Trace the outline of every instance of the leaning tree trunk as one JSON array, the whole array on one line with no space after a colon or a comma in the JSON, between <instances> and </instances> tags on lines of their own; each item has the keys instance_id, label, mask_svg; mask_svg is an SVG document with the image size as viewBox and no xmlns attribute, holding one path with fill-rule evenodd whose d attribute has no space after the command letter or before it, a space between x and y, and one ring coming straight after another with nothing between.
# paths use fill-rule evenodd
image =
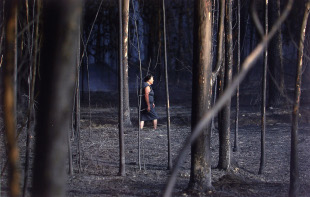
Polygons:
<instances>
[{"instance_id":1,"label":"leaning tree trunk","mask_svg":"<svg viewBox=\"0 0 310 197\"><path fill-rule=\"evenodd\" d=\"M41 78L38 114L38 123L36 126L36 143L33 182L33 196L65 196L66 180L66 175L67 137L67 133L69 129L74 93L76 61L76 54L79 20L82 12L81 1L73 0L64 1L58 0L46 1L43 7L43 29L44 39L42 45L42 55L40 71L41 71Z\"/></svg>"},{"instance_id":2,"label":"leaning tree trunk","mask_svg":"<svg viewBox=\"0 0 310 197\"><path fill-rule=\"evenodd\" d=\"M120 155L119 162L119 175L121 176L125 176L125 154L124 135L123 127L124 121L123 110L124 98L124 94L123 96L124 91L123 76L124 76L123 71L123 49L122 42L123 44L122 23L122 0L119 0L119 49L119 157Z\"/></svg>"},{"instance_id":3,"label":"leaning tree trunk","mask_svg":"<svg viewBox=\"0 0 310 197\"><path fill-rule=\"evenodd\" d=\"M10 196L20 196L20 178L18 162L19 160L19 151L17 146L16 137L16 82L15 78L17 70L16 70L15 66L17 63L16 54L17 22L17 14L18 0L6 1L7 21L5 31L6 38L5 41L4 59L3 76L3 84L4 88L3 97L4 121L8 150L9 164L10 168L9 173L9 186Z\"/></svg>"},{"instance_id":4,"label":"leaning tree trunk","mask_svg":"<svg viewBox=\"0 0 310 197\"><path fill-rule=\"evenodd\" d=\"M282 45L281 28L280 28L275 36L271 41L268 48L268 58L270 75L269 82L269 93L268 106L273 107L280 104L283 97L282 94L283 94L284 86L284 76L282 56ZM280 0L272 0L271 2L270 0L269 13L269 24L272 26L276 20L280 17Z\"/></svg>"},{"instance_id":5,"label":"leaning tree trunk","mask_svg":"<svg viewBox=\"0 0 310 197\"><path fill-rule=\"evenodd\" d=\"M192 112L192 131L203 116L211 107L212 99L212 64L211 60L212 50L212 0L195 0L194 9L194 49L193 72ZM203 191L212 189L211 176L211 152L210 147L211 125L209 124L204 129L199 138L195 140L191 147L191 172L190 176L189 189L195 191Z\"/></svg>"},{"instance_id":6,"label":"leaning tree trunk","mask_svg":"<svg viewBox=\"0 0 310 197\"><path fill-rule=\"evenodd\" d=\"M303 20L301 31L298 56L298 61L296 77L295 95L295 99L294 103L292 117L293 115L291 134L291 148L290 171L290 181L289 196L292 197L298 196L298 193L300 185L299 178L298 155L298 123L299 109L300 103L301 89L302 67L303 52L304 48L304 43L308 18L310 10L310 1L306 4L306 8Z\"/></svg>"},{"instance_id":7,"label":"leaning tree trunk","mask_svg":"<svg viewBox=\"0 0 310 197\"><path fill-rule=\"evenodd\" d=\"M128 41L129 37L128 34L129 14L129 1L131 0L123 0L123 5L122 9L123 17L123 42L123 71L124 91L124 104L123 102L124 108L124 124L128 126L131 125L130 114L129 92L128 73Z\"/></svg>"},{"instance_id":8,"label":"leaning tree trunk","mask_svg":"<svg viewBox=\"0 0 310 197\"><path fill-rule=\"evenodd\" d=\"M267 71L268 55L268 51L269 50L265 49L264 60L263 74L262 83L262 97L261 116L261 154L260 163L259 174L262 174L265 167L265 144L266 124L266 98L267 78ZM268 1L266 1L265 8L265 35L269 34L268 33Z\"/></svg>"},{"instance_id":9,"label":"leaning tree trunk","mask_svg":"<svg viewBox=\"0 0 310 197\"><path fill-rule=\"evenodd\" d=\"M224 107L222 113L222 122L221 131L219 131L219 140L220 145L219 154L219 159L218 168L226 170L231 167L230 166L231 155L230 140L230 130L231 98L230 98ZM233 54L233 50L232 29L232 0L227 0L226 3L226 10L225 33L226 42L225 46L226 48L225 51L225 77L224 86L225 90L228 88L231 83L232 79Z\"/></svg>"}]
</instances>

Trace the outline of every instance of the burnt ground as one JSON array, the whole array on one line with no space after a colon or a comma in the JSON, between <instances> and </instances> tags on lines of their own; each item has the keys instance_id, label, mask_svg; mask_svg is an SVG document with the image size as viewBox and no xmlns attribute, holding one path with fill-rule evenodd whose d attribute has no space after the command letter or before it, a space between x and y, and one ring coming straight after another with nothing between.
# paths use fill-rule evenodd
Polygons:
<instances>
[{"instance_id":1,"label":"burnt ground","mask_svg":"<svg viewBox=\"0 0 310 197\"><path fill-rule=\"evenodd\" d=\"M151 122L146 122L145 128L141 133L141 170L138 164L138 141L137 112L136 108L132 108L132 117L133 127L125 127L126 165L126 177L118 177L118 129L117 122L118 109L108 104L104 106L92 106L91 110L84 106L81 112L81 137L82 167L81 172L78 172L77 163L77 146L76 139L72 137L72 141L74 165L74 175L68 175L67 190L67 196L161 196L169 175L167 168L167 131L164 105L160 105L156 108L160 117L158 129L153 131ZM256 108L243 106L240 110L239 135L240 152L232 152L232 168L228 172L212 168L212 182L215 189L211 196L288 196L289 182L291 113L290 109L267 109L266 155L266 166L263 175L258 175L260 160L260 112ZM310 121L302 113L309 109L303 108L301 115L299 127L299 161L301 186L299 196L310 196ZM175 159L185 139L190 133L190 106L171 106L171 145L173 161ZM181 166L173 196L191 196L185 192L189 181L190 167L190 151L188 156ZM212 165L216 166L218 158L218 133L216 129L212 131ZM1 178L1 196L7 196L7 171ZM22 165L25 157L24 147L25 143L25 136L23 132L19 138ZM0 167L3 168L6 159L3 141L1 139L1 160ZM234 133L234 111L232 111L231 138L233 143ZM4 138L3 131L0 138Z\"/></svg>"}]
</instances>

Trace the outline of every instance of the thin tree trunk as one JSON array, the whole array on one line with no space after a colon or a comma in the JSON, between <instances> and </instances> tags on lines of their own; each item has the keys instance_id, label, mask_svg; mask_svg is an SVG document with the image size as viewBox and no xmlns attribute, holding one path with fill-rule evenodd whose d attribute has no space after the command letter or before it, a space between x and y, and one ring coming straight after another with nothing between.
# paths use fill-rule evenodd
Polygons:
<instances>
[{"instance_id":1,"label":"thin tree trunk","mask_svg":"<svg viewBox=\"0 0 310 197\"><path fill-rule=\"evenodd\" d=\"M239 102L240 88L238 84L236 92L236 108L235 125L235 131L234 146L233 150L234 152L238 152L239 150L238 133L239 135ZM239 74L240 66L240 58L241 54L240 50L241 48L240 39L241 35L240 33L241 29L240 20L241 9L240 0L236 0L238 1L238 37L237 43L238 45L237 54L237 74Z\"/></svg>"},{"instance_id":2,"label":"thin tree trunk","mask_svg":"<svg viewBox=\"0 0 310 197\"><path fill-rule=\"evenodd\" d=\"M259 172L257 173L262 174L265 167L265 145L266 125L266 96L267 80L267 76L268 56L268 51L269 50L265 49L264 60L263 74L262 83L263 81L262 88L262 97L261 116L261 155ZM265 35L269 34L268 33L268 1L266 1L265 8Z\"/></svg>"},{"instance_id":3,"label":"thin tree trunk","mask_svg":"<svg viewBox=\"0 0 310 197\"><path fill-rule=\"evenodd\" d=\"M123 36L122 29L123 31L122 24L122 0L119 0L119 152L120 156L119 161L119 175L121 176L125 176L125 155L124 136L123 126L124 122L124 113L123 115L124 109L123 105L124 103L124 83L123 78L124 74L123 71Z\"/></svg>"},{"instance_id":4,"label":"thin tree trunk","mask_svg":"<svg viewBox=\"0 0 310 197\"><path fill-rule=\"evenodd\" d=\"M16 57L17 27L17 14L18 0L12 0L5 3L7 13L6 34L4 56L4 60L5 64L3 68L3 84L4 88L3 97L4 121L7 142L9 162L10 169L9 172L9 186L10 196L20 196L20 176L18 163L19 159L19 151L17 146L16 137L16 78L16 69L17 61Z\"/></svg>"},{"instance_id":5,"label":"thin tree trunk","mask_svg":"<svg viewBox=\"0 0 310 197\"><path fill-rule=\"evenodd\" d=\"M46 196L65 196L66 174L65 170L66 166L67 150L67 133L70 129L70 118L72 111L71 107L73 103L76 67L76 53L79 21L82 12L81 1L73 0L63 1L57 0L55 1L47 1L43 8L43 18L44 24L43 31L44 39L42 47L42 67L40 67L42 81L40 89L38 115L38 122L36 126L36 142L35 157L33 183L33 196L37 197Z\"/></svg>"},{"instance_id":6,"label":"thin tree trunk","mask_svg":"<svg viewBox=\"0 0 310 197\"><path fill-rule=\"evenodd\" d=\"M193 75L192 112L192 131L203 116L211 107L212 99L212 64L210 56L212 53L212 0L194 0L194 50ZM209 123L203 130L199 138L194 141L191 148L191 172L189 185L189 189L195 191L199 191L212 190L211 175L211 153L210 146L211 126Z\"/></svg>"},{"instance_id":7,"label":"thin tree trunk","mask_svg":"<svg viewBox=\"0 0 310 197\"><path fill-rule=\"evenodd\" d=\"M138 126L139 124L138 133L138 159L139 167L140 171L142 169L141 164L141 152L140 139L140 135L141 131L140 127L141 113L140 115L141 110L142 88L142 67L141 60L140 45L138 28L137 24L135 8L134 3L134 1L132 1L133 15L133 17L135 25L135 31L137 42L137 48L139 63L139 68L140 82L138 96Z\"/></svg>"},{"instance_id":8,"label":"thin tree trunk","mask_svg":"<svg viewBox=\"0 0 310 197\"><path fill-rule=\"evenodd\" d=\"M168 77L168 73L167 56L166 38L166 24L165 7L165 0L163 0L162 5L163 3L163 15L164 39L164 50L165 58L165 78L166 96L166 104L167 122L167 128L168 146L168 169L171 170L172 168L171 148L170 129L170 113L169 108L170 110L169 98Z\"/></svg>"},{"instance_id":9,"label":"thin tree trunk","mask_svg":"<svg viewBox=\"0 0 310 197\"><path fill-rule=\"evenodd\" d=\"M41 8L41 0L38 0L36 5L35 1L34 2L33 6L35 7L36 6L36 19L35 30L34 45L33 52L34 50L33 59L32 63L33 62L30 75L31 83L30 82L29 106L28 113L27 132L26 147L25 166L24 183L23 192L23 196L26 196L26 192L28 184L28 177L29 171L28 173L29 163L30 144L31 136L31 129L30 131L32 119L35 121L34 114L35 113L34 108L34 94L36 77L37 67L37 57L39 37L40 12ZM32 123L35 125L35 122Z\"/></svg>"},{"instance_id":10,"label":"thin tree trunk","mask_svg":"<svg viewBox=\"0 0 310 197\"><path fill-rule=\"evenodd\" d=\"M299 47L298 54L298 61L296 77L295 95L295 99L294 103L292 116L293 118L292 122L291 137L291 148L290 171L290 181L289 196L292 197L298 196L300 185L299 177L298 156L298 121L300 101L301 91L302 68L303 64L302 64L304 45L304 43L306 32L307 23L310 10L310 1L308 1L304 15L301 31Z\"/></svg>"},{"instance_id":11,"label":"thin tree trunk","mask_svg":"<svg viewBox=\"0 0 310 197\"><path fill-rule=\"evenodd\" d=\"M123 11L122 9L123 17L123 63L124 70L123 68L124 77L123 75L124 85L124 125L129 126L131 125L130 114L129 92L128 73L128 41L129 37L128 35L129 15L129 4L130 0L123 0Z\"/></svg>"},{"instance_id":12,"label":"thin tree trunk","mask_svg":"<svg viewBox=\"0 0 310 197\"><path fill-rule=\"evenodd\" d=\"M81 21L79 21L79 34L77 42L78 45L77 50L77 61L76 66L77 64L76 81L76 95L75 102L76 105L75 110L76 108L75 115L75 131L77 135L78 157L78 167L79 173L81 170L81 151L80 132L80 102L81 98L80 94L80 80L81 58L80 60L81 52Z\"/></svg>"},{"instance_id":13,"label":"thin tree trunk","mask_svg":"<svg viewBox=\"0 0 310 197\"><path fill-rule=\"evenodd\" d=\"M225 8L225 0L221 0L219 3L218 1L219 5L220 13L218 19L219 17L220 22L218 26L218 43L217 61L215 70L212 75L213 75L212 84L213 82L213 85L216 80L215 88L217 88L218 92L218 98L220 97L224 90L224 79L225 67L224 65L225 59L223 59L223 55L225 52L225 43L223 42L224 36L224 28ZM222 130L222 110L218 115L218 131ZM216 97L216 90L214 96L215 97ZM217 80L214 79L217 77ZM214 100L214 105L215 103L215 99Z\"/></svg>"},{"instance_id":14,"label":"thin tree trunk","mask_svg":"<svg viewBox=\"0 0 310 197\"><path fill-rule=\"evenodd\" d=\"M223 117L222 122L222 129L219 133L220 145L219 159L219 163L218 167L221 169L228 170L230 167L231 159L230 136L230 126L231 104L231 97L227 102L223 109L223 114L222 112ZM230 86L232 79L233 54L233 50L232 29L232 0L227 0L226 3L226 10L225 33L226 41L225 48L226 46L225 53L226 54L225 61L225 80L224 84L225 90Z\"/></svg>"}]
</instances>

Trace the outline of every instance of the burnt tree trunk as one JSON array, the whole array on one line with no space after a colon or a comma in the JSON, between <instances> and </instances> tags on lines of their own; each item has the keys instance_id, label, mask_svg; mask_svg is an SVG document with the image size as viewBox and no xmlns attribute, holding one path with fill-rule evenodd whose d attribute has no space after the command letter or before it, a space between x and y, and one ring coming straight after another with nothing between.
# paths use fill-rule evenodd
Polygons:
<instances>
[{"instance_id":1,"label":"burnt tree trunk","mask_svg":"<svg viewBox=\"0 0 310 197\"><path fill-rule=\"evenodd\" d=\"M19 151L17 146L16 137L16 77L16 69L17 61L16 57L17 27L17 11L19 1L15 0L5 2L7 14L7 20L5 30L5 34L6 38L5 40L3 80L4 91L3 94L4 124L6 136L8 150L9 172L9 186L10 196L20 196L20 176L18 163L19 159Z\"/></svg>"},{"instance_id":2,"label":"burnt tree trunk","mask_svg":"<svg viewBox=\"0 0 310 197\"><path fill-rule=\"evenodd\" d=\"M269 50L265 49L264 58L264 62L262 82L262 96L261 115L261 154L260 163L259 174L262 174L265 167L265 144L266 124L266 96L267 80L267 76L268 56L268 51ZM266 1L265 8L265 35L269 34L268 33L268 1Z\"/></svg>"},{"instance_id":3,"label":"burnt tree trunk","mask_svg":"<svg viewBox=\"0 0 310 197\"><path fill-rule=\"evenodd\" d=\"M76 53L79 22L82 11L81 6L81 1L73 0L64 1L58 0L53 1L46 1L43 7L43 29L44 39L42 45L42 55L40 71L41 71L41 77L38 113L38 123L36 126L36 141L33 182L33 196L65 196L66 180L66 174L65 170L66 166L67 146L67 133L70 129L70 118L72 111L74 92L76 65Z\"/></svg>"},{"instance_id":4,"label":"burnt tree trunk","mask_svg":"<svg viewBox=\"0 0 310 197\"><path fill-rule=\"evenodd\" d=\"M223 108L222 115L222 123L221 130L219 130L219 140L220 145L219 156L219 163L218 167L221 169L228 170L230 167L231 160L230 135L230 125L231 103L231 97ZM228 89L229 85L231 84L232 78L233 55L233 51L232 28L232 0L228 0L226 1L225 34L226 41L225 48L225 73L224 90Z\"/></svg>"},{"instance_id":5,"label":"burnt tree trunk","mask_svg":"<svg viewBox=\"0 0 310 197\"><path fill-rule=\"evenodd\" d=\"M79 173L81 170L81 151L80 132L80 113L81 93L80 88L81 62L81 21L79 21L78 28L77 48L76 65L77 68L76 73L76 86L75 105L75 129L74 129L77 136L78 158L78 167Z\"/></svg>"},{"instance_id":6,"label":"burnt tree trunk","mask_svg":"<svg viewBox=\"0 0 310 197\"><path fill-rule=\"evenodd\" d=\"M212 50L212 0L194 0L194 47L193 74L193 86L192 101L192 132L196 125L207 111L211 108L212 98L212 64L211 60ZM210 122L203 130L199 137L195 140L191 147L191 171L190 176L189 189L195 191L204 191L212 189L211 176L211 153L210 146L211 126Z\"/></svg>"},{"instance_id":7,"label":"burnt tree trunk","mask_svg":"<svg viewBox=\"0 0 310 197\"><path fill-rule=\"evenodd\" d=\"M233 150L234 152L238 152L239 150L239 143L238 139L239 129L239 105L240 85L237 86L236 95L236 106L235 125L235 131L234 146ZM241 48L240 37L241 39L241 27L240 22L241 9L240 0L237 0L237 5L238 3L237 10L237 16L238 30L237 51L237 71L236 70L237 75L239 74L240 66Z\"/></svg>"},{"instance_id":8,"label":"burnt tree trunk","mask_svg":"<svg viewBox=\"0 0 310 197\"><path fill-rule=\"evenodd\" d=\"M171 150L171 146L170 127L170 113L169 108L170 110L169 95L169 91L168 84L169 86L168 79L168 70L167 59L167 55L166 36L166 25L165 6L165 0L162 1L163 11L163 17L164 39L164 47L165 71L165 80L166 98L166 105L167 123L167 137L168 145L167 143L168 151L168 169L171 170L172 168L172 163Z\"/></svg>"},{"instance_id":9,"label":"burnt tree trunk","mask_svg":"<svg viewBox=\"0 0 310 197\"><path fill-rule=\"evenodd\" d=\"M309 14L310 10L310 2L308 1L305 12L301 29L300 41L299 45L298 54L298 61L296 77L295 95L295 99L293 109L292 117L293 117L292 121L291 138L291 148L290 171L290 181L289 196L292 197L298 196L299 189L300 185L299 178L298 155L298 125L299 109L300 103L301 89L302 67L303 52L304 48L304 43L306 32L306 28Z\"/></svg>"},{"instance_id":10,"label":"burnt tree trunk","mask_svg":"<svg viewBox=\"0 0 310 197\"><path fill-rule=\"evenodd\" d=\"M124 77L123 75L124 87L124 125L129 126L131 125L130 114L129 94L128 74L128 41L129 37L128 34L129 14L129 1L131 0L123 0L122 14L123 14L123 39L123 67L124 67L123 71Z\"/></svg>"},{"instance_id":11,"label":"burnt tree trunk","mask_svg":"<svg viewBox=\"0 0 310 197\"><path fill-rule=\"evenodd\" d=\"M123 96L124 91L123 76L124 76L123 69L123 40L123 36L122 29L123 31L122 24L122 0L119 0L119 50L119 157L120 155L119 162L119 173L117 173L121 176L125 176L125 153L124 136L124 132L123 128L124 122L124 118L123 114L124 110L123 106L124 102L124 94Z\"/></svg>"},{"instance_id":12,"label":"burnt tree trunk","mask_svg":"<svg viewBox=\"0 0 310 197\"><path fill-rule=\"evenodd\" d=\"M23 193L23 196L26 196L26 190L27 190L29 171L28 173L29 163L30 147L31 133L31 129L30 129L32 125L35 125L35 122L32 122L33 117L35 117L34 102L35 84L36 80L37 66L37 55L39 44L39 27L40 15L38 14L36 16L35 33L34 40L33 57L30 58L33 58L31 67L30 72L30 77L29 75L30 83L29 85L30 89L29 94L30 100L29 98L28 115L27 129L26 148L25 165ZM40 13L41 6L41 2L42 1L38 0L36 5L35 4L32 6L36 6L36 14L37 13Z\"/></svg>"}]
</instances>

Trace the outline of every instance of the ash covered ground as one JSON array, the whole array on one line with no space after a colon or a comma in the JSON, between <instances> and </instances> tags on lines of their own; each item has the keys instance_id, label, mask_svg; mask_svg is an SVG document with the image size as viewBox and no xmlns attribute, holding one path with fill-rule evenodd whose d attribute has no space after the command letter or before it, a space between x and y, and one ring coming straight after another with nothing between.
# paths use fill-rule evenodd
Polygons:
<instances>
[{"instance_id":1,"label":"ash covered ground","mask_svg":"<svg viewBox=\"0 0 310 197\"><path fill-rule=\"evenodd\" d=\"M118 176L119 166L118 131L118 111L117 107L107 104L103 106L92 105L90 109L84 105L81 111L81 151L82 155L81 172L78 171L77 138L71 137L74 165L74 175L68 175L67 188L67 196L161 196L170 173L167 169L167 131L165 106L160 104L155 107L160 117L158 129L153 131L151 122L147 122L141 133L141 170L138 163L138 132L137 109L132 107L132 127L125 127L126 165L126 177ZM288 196L289 182L290 154L291 108L273 108L267 110L266 147L266 166L263 175L258 175L260 160L260 113L257 108L249 107L241 107L239 116L239 152L232 152L232 167L228 172L214 168L212 172L212 183L215 189L211 196ZM299 196L310 196L310 122L307 115L308 108L302 107L299 125L299 157L300 179L301 186ZM173 162L177 156L186 138L190 133L190 118L191 110L190 106L173 105L170 110L171 116L171 146ZM188 155L183 163L178 175L177 183L173 192L173 196L191 196L185 192L189 181L190 169L190 152L188 148ZM212 166L216 166L218 159L218 131L214 129L212 133ZM25 135L23 131L19 138L21 165L24 165L25 153ZM7 170L1 178L1 196L8 196L7 176ZM234 121L235 113L232 107L231 122L231 141L233 145L235 124ZM5 164L6 156L3 140L1 140L1 170ZM1 132L1 139L5 134ZM30 197L31 186L28 191ZM215 119L215 127L217 127Z\"/></svg>"}]
</instances>

